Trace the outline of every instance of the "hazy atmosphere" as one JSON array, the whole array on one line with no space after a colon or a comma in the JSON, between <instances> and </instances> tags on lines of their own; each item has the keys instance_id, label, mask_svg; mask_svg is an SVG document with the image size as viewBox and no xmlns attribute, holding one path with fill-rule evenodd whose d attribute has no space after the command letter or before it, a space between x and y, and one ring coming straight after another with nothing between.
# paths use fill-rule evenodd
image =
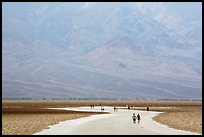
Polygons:
<instances>
[{"instance_id":1,"label":"hazy atmosphere","mask_svg":"<svg viewBox=\"0 0 204 137\"><path fill-rule=\"evenodd\" d=\"M117 98L140 99L202 99L202 2L192 3L144 3L140 2L112 3L89 2L43 3L3 2L2 6L2 94L3 98Z\"/></svg>"}]
</instances>

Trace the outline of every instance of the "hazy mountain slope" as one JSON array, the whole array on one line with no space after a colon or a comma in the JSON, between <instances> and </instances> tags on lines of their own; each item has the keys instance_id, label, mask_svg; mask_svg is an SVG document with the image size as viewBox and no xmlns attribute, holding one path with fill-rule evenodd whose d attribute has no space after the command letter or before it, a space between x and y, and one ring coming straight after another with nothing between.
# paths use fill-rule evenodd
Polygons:
<instances>
[{"instance_id":1,"label":"hazy mountain slope","mask_svg":"<svg viewBox=\"0 0 204 137\"><path fill-rule=\"evenodd\" d=\"M202 45L201 38L202 34L200 21L196 20L190 26L186 24L182 27L176 27L172 28L167 24L157 18L161 13L156 12L148 13L150 7L154 10L155 4L142 7L139 3L131 3L126 3L29 3L3 3L2 18L2 35L3 40L2 45L2 75L3 97L95 97L138 98L200 98L202 94L202 86L201 81L202 75ZM165 6L161 4L157 8L161 8Z\"/></svg>"}]
</instances>

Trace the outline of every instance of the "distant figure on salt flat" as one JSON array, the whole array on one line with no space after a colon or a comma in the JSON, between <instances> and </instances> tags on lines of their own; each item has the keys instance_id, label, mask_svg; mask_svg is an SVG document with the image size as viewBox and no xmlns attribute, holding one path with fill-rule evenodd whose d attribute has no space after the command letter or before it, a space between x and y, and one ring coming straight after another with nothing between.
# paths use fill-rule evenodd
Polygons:
<instances>
[{"instance_id":1,"label":"distant figure on salt flat","mask_svg":"<svg viewBox=\"0 0 204 137\"><path fill-rule=\"evenodd\" d=\"M104 111L104 107L102 105L101 107L101 111Z\"/></svg>"},{"instance_id":2,"label":"distant figure on salt flat","mask_svg":"<svg viewBox=\"0 0 204 137\"><path fill-rule=\"evenodd\" d=\"M130 110L130 106L128 104L128 110Z\"/></svg>"},{"instance_id":3,"label":"distant figure on salt flat","mask_svg":"<svg viewBox=\"0 0 204 137\"><path fill-rule=\"evenodd\" d=\"M118 110L114 105L114 112Z\"/></svg>"}]
</instances>

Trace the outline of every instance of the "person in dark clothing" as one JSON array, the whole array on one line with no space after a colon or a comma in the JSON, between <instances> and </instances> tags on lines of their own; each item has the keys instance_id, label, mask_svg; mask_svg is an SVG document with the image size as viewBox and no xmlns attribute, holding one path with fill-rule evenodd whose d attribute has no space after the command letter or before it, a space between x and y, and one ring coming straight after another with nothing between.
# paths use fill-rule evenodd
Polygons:
<instances>
[{"instance_id":1,"label":"person in dark clothing","mask_svg":"<svg viewBox=\"0 0 204 137\"><path fill-rule=\"evenodd\" d=\"M118 110L117 109L114 105L114 112Z\"/></svg>"},{"instance_id":2,"label":"person in dark clothing","mask_svg":"<svg viewBox=\"0 0 204 137\"><path fill-rule=\"evenodd\" d=\"M140 115L138 113L137 118L138 121L141 120Z\"/></svg>"},{"instance_id":3,"label":"person in dark clothing","mask_svg":"<svg viewBox=\"0 0 204 137\"><path fill-rule=\"evenodd\" d=\"M128 110L130 110L130 106L128 106Z\"/></svg>"},{"instance_id":4,"label":"person in dark clothing","mask_svg":"<svg viewBox=\"0 0 204 137\"><path fill-rule=\"evenodd\" d=\"M147 111L149 111L149 107L147 105Z\"/></svg>"}]
</instances>

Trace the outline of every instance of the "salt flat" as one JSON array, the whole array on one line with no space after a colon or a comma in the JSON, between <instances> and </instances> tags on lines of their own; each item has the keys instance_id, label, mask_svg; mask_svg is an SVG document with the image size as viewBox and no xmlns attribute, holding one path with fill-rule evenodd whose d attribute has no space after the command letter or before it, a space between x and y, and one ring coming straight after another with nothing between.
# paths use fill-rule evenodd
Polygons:
<instances>
[{"instance_id":1,"label":"salt flat","mask_svg":"<svg viewBox=\"0 0 204 137\"><path fill-rule=\"evenodd\" d=\"M104 112L110 112L110 114L93 115L89 117L87 117L61 122L58 124L50 126L49 128L37 133L34 134L37 135L195 135L198 133L194 133L175 129L171 128L168 127L152 120L152 117L162 112L141 111L135 110L118 109L120 110L114 112L113 107L104 106ZM57 109L75 110L78 111L101 111L101 108L102 107L98 106L91 109L91 107L87 107L65 108L54 108ZM141 118L142 119L138 122L134 123L132 121L132 115L133 113L138 114L140 114Z\"/></svg>"}]
</instances>

